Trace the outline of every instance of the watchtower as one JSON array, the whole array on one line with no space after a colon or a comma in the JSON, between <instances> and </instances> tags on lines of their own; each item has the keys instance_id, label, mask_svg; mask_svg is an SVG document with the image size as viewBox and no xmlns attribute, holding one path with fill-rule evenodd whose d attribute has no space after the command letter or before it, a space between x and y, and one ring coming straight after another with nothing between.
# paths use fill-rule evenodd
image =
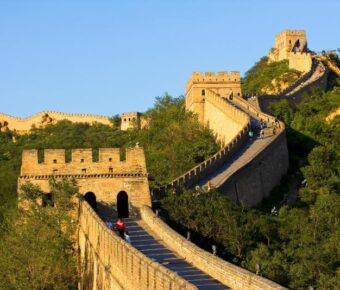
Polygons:
<instances>
[{"instance_id":1,"label":"watchtower","mask_svg":"<svg viewBox=\"0 0 340 290\"><path fill-rule=\"evenodd\" d=\"M223 97L241 96L241 89L240 76L239 72L234 71L229 74L226 72L219 72L216 74L213 72L207 72L203 73L199 72L193 72L186 85L185 102L186 109L191 111L197 114L199 119L200 123L204 124L204 109L205 97L207 93L207 90L211 90Z\"/></svg>"},{"instance_id":2,"label":"watchtower","mask_svg":"<svg viewBox=\"0 0 340 290\"><path fill-rule=\"evenodd\" d=\"M289 58L290 53L301 53L307 51L307 43L306 34L304 30L285 30L275 35L275 44L274 48L270 54L269 58L274 61L280 61Z\"/></svg>"},{"instance_id":3,"label":"watchtower","mask_svg":"<svg viewBox=\"0 0 340 290\"><path fill-rule=\"evenodd\" d=\"M50 193L49 179L53 178L58 180L68 178L72 178L76 179L79 187L79 193L88 198L91 204L98 202L111 205L117 204L118 214L121 212L121 217L127 217L129 214L129 205L138 208L144 205L151 205L151 199L148 182L148 176L143 148L126 148L125 160L121 158L122 155L119 148L99 148L99 161L93 161L93 153L92 149L74 149L71 153L71 161L67 162L64 149L44 149L44 161L38 162L38 150L24 150L22 156L21 174L18 180L18 189L20 198L20 188L23 183L30 182L39 186L46 195Z\"/></svg>"},{"instance_id":4,"label":"watchtower","mask_svg":"<svg viewBox=\"0 0 340 290\"><path fill-rule=\"evenodd\" d=\"M137 112L125 112L127 113L122 113L121 122L121 130L134 129L139 129L141 126L141 114Z\"/></svg>"}]
</instances>

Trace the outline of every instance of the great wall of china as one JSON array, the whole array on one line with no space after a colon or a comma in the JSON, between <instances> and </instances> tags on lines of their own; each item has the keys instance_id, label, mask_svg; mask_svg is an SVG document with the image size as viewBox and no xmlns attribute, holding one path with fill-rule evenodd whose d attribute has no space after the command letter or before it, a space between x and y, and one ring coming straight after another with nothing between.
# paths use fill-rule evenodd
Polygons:
<instances>
[{"instance_id":1,"label":"great wall of china","mask_svg":"<svg viewBox=\"0 0 340 290\"><path fill-rule=\"evenodd\" d=\"M147 181L147 172L143 150L139 148L129 149L125 163L119 160L117 149L102 149L98 164L93 162L91 150L74 150L71 163L65 163L64 151L46 150L44 162L38 164L37 151L24 151L22 168L19 184L30 181L41 186L45 192L49 192L48 179L53 176L57 178L74 177L78 180L81 192L88 202L81 198L79 202L79 240L81 278L79 289L243 289L286 289L271 281L225 261L199 248L173 230L151 210L151 198L156 201L165 189L184 187L206 186L208 181L235 201L251 206L259 203L280 180L288 168L288 155L284 124L261 110L262 104L259 98L259 106L251 104L242 98L238 73L226 74L194 73L188 81L186 89L186 108L196 113L200 122L212 129L221 144L221 149L216 154L174 180L162 188L156 189L150 194ZM125 243L108 229L104 222L112 219L105 207L115 202L119 213L119 206L125 207L124 211L130 212L129 205L138 208L141 219L127 219L134 246ZM327 75L327 69L317 69L323 65L314 57L314 64L306 74L289 88L274 98L296 99L304 92L315 86L323 85ZM267 124L264 138L248 139L248 131L256 129L259 119ZM95 212L89 203L96 209L96 201L105 204ZM88 193L92 193L92 199L86 199ZM126 194L122 197L118 197L121 192Z\"/></svg>"}]
</instances>

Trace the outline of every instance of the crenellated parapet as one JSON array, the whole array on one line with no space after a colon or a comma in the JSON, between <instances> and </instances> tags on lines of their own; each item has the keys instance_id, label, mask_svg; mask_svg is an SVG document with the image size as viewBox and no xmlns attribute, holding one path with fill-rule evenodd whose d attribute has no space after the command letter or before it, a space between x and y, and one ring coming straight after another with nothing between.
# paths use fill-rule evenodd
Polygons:
<instances>
[{"instance_id":1,"label":"crenellated parapet","mask_svg":"<svg viewBox=\"0 0 340 290\"><path fill-rule=\"evenodd\" d=\"M14 117L6 114L0 113L0 124L6 123L6 129L17 132L19 134L25 134L29 133L32 127L40 128L50 124L54 124L58 122L58 121L67 120L73 123L87 123L91 125L96 123L100 123L105 125L112 126L112 124L109 117L102 116L98 115L86 114L72 114L53 111L46 111L35 114L29 117L25 118Z\"/></svg>"},{"instance_id":2,"label":"crenellated parapet","mask_svg":"<svg viewBox=\"0 0 340 290\"><path fill-rule=\"evenodd\" d=\"M232 72L228 74L227 72L219 72L216 74L212 72L200 73L202 72L194 72L190 77L186 85L185 102L186 109L192 111L198 115L199 122L203 124L205 123L204 118L204 105L206 98L207 93L208 95L208 90L212 90L218 94L224 97L237 96L241 96L241 85L240 76L239 72Z\"/></svg>"},{"instance_id":3,"label":"crenellated parapet","mask_svg":"<svg viewBox=\"0 0 340 290\"><path fill-rule=\"evenodd\" d=\"M194 85L204 88L212 88L217 87L221 89L227 87L234 89L237 94L239 89L240 92L240 73L237 71L233 71L229 73L224 71L222 72L218 72L217 74L213 72L204 72L206 73L198 72L193 72L191 76L188 80L186 84L186 93L187 95Z\"/></svg>"},{"instance_id":4,"label":"crenellated parapet","mask_svg":"<svg viewBox=\"0 0 340 290\"><path fill-rule=\"evenodd\" d=\"M144 152L141 148L126 148L126 160L121 160L120 148L99 148L99 160L96 162L93 161L93 153L92 149L73 149L71 153L71 161L66 163L65 153L65 149L44 149L44 158L42 162L38 162L38 150L32 149L23 151L22 158L21 176L64 175L81 175L121 173L137 173L146 174L146 166Z\"/></svg>"}]
</instances>

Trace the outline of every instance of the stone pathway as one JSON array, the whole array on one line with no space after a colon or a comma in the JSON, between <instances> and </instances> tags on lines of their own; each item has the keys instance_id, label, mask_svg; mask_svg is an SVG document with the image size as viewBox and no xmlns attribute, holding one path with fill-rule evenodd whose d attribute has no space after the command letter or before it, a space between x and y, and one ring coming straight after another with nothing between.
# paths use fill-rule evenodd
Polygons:
<instances>
[{"instance_id":1,"label":"stone pathway","mask_svg":"<svg viewBox=\"0 0 340 290\"><path fill-rule=\"evenodd\" d=\"M199 289L206 290L214 290L231 289L221 283L197 268L190 264L184 259L166 247L162 240L141 220L137 218L133 219L128 218L124 220L132 242L132 246L133 246L145 255L174 272L194 285ZM98 214L105 222L109 221L113 223L116 219L116 215L114 211L100 205L98 205Z\"/></svg>"},{"instance_id":2,"label":"stone pathway","mask_svg":"<svg viewBox=\"0 0 340 290\"><path fill-rule=\"evenodd\" d=\"M238 151L234 153L231 157L225 164L221 166L215 171L205 178L200 181L198 185L203 187L207 186L209 180L211 183L212 187L218 188L236 171L252 160L258 154L263 151L265 147L271 143L276 136L271 134L271 128L266 128L264 132L269 131L267 135L265 132L265 138L260 139L258 134L254 134L253 140L248 140ZM260 131L259 125L258 118L255 114L249 112L244 108L240 106L237 106L233 103L228 102L250 116L251 120L251 124L252 130L256 132Z\"/></svg>"},{"instance_id":3,"label":"stone pathway","mask_svg":"<svg viewBox=\"0 0 340 290\"><path fill-rule=\"evenodd\" d=\"M247 163L251 161L254 157L262 151L267 145L271 143L274 137L272 136L268 136L261 139L258 138L258 135L254 135L253 140L248 141L236 152L232 156L227 162L218 169L205 178L200 181L199 184L201 186L207 186L208 181L210 180L212 187L218 188L220 186L236 171L243 167Z\"/></svg>"}]
</instances>

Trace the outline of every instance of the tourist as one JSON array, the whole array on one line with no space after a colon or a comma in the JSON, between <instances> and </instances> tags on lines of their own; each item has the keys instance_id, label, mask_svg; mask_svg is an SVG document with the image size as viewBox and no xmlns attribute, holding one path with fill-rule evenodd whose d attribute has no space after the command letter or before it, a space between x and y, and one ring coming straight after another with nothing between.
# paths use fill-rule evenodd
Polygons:
<instances>
[{"instance_id":1,"label":"tourist","mask_svg":"<svg viewBox=\"0 0 340 290\"><path fill-rule=\"evenodd\" d=\"M115 225L114 229L116 230L121 238L124 239L125 225L125 224L123 220L124 219L119 218Z\"/></svg>"},{"instance_id":2,"label":"tourist","mask_svg":"<svg viewBox=\"0 0 340 290\"><path fill-rule=\"evenodd\" d=\"M264 131L265 130L261 129L260 134L260 139L264 138Z\"/></svg>"},{"instance_id":3,"label":"tourist","mask_svg":"<svg viewBox=\"0 0 340 290\"><path fill-rule=\"evenodd\" d=\"M125 230L124 235L124 239L127 243L131 244L131 239L127 230L126 232Z\"/></svg>"},{"instance_id":4,"label":"tourist","mask_svg":"<svg viewBox=\"0 0 340 290\"><path fill-rule=\"evenodd\" d=\"M251 141L253 137L253 132L250 130L248 134L250 139Z\"/></svg>"},{"instance_id":5,"label":"tourist","mask_svg":"<svg viewBox=\"0 0 340 290\"><path fill-rule=\"evenodd\" d=\"M209 179L207 186L209 192L212 188L212 183Z\"/></svg>"},{"instance_id":6,"label":"tourist","mask_svg":"<svg viewBox=\"0 0 340 290\"><path fill-rule=\"evenodd\" d=\"M105 223L108 228L112 230L113 224L112 222L106 221Z\"/></svg>"}]
</instances>

